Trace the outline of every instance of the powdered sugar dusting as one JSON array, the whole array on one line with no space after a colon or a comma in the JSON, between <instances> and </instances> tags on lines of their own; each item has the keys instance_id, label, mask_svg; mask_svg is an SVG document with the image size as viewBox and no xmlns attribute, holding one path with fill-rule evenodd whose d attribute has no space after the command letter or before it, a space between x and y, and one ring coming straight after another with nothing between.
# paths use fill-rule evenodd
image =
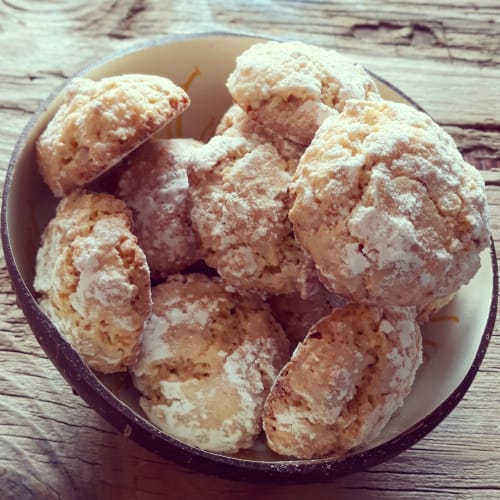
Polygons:
<instances>
[{"instance_id":1,"label":"powdered sugar dusting","mask_svg":"<svg viewBox=\"0 0 500 500\"><path fill-rule=\"evenodd\" d=\"M136 231L139 242L147 257L152 274L155 279L180 271L200 259L196 237L192 228L188 205L189 188L186 167L192 152L201 146L201 142L189 139L173 139L169 140L157 138L149 141L138 150L128 157L126 161L128 168L119 181L118 194L133 211Z\"/></svg>"},{"instance_id":2,"label":"powdered sugar dusting","mask_svg":"<svg viewBox=\"0 0 500 500\"><path fill-rule=\"evenodd\" d=\"M408 219L401 216L392 216L378 210L374 207L362 207L358 206L352 213L349 223L349 228L352 236L363 242L364 248L364 255L380 265L386 267L393 265L403 273L408 273L422 264L422 260L412 251L414 246L419 244L416 231L413 225ZM359 265L350 271L352 275L359 274Z\"/></svg>"},{"instance_id":3,"label":"powdered sugar dusting","mask_svg":"<svg viewBox=\"0 0 500 500\"><path fill-rule=\"evenodd\" d=\"M40 303L41 307L92 368L104 373L123 371L136 359L143 325L151 309L149 272L144 255L130 231L130 215L123 202L108 194L75 192L58 203L56 214L42 234L42 244L37 255L35 288L42 296Z\"/></svg>"},{"instance_id":4,"label":"powdered sugar dusting","mask_svg":"<svg viewBox=\"0 0 500 500\"><path fill-rule=\"evenodd\" d=\"M139 361L132 369L134 384L143 394L141 405L152 421L166 432L184 441L207 450L232 453L251 446L261 429L261 410L270 385L288 355L288 343L283 333L264 304L252 298L243 298L226 292L219 279L211 279L202 274L175 275L153 289L153 313L145 328Z\"/></svg>"},{"instance_id":5,"label":"powdered sugar dusting","mask_svg":"<svg viewBox=\"0 0 500 500\"><path fill-rule=\"evenodd\" d=\"M415 310L411 308L386 308L349 304L333 311L314 326L302 344L298 345L291 360L283 369L273 387L265 406L264 427L270 446L279 453L286 453L303 459L326 454L341 454L362 443L366 443L381 431L395 411L401 406L413 383L416 371L421 362L421 345L420 332L415 321Z\"/></svg>"},{"instance_id":6,"label":"powdered sugar dusting","mask_svg":"<svg viewBox=\"0 0 500 500\"><path fill-rule=\"evenodd\" d=\"M348 99L355 98L361 99L378 97L378 91L370 76L360 67L342 56L335 51L311 46L298 42L272 42L254 44L237 58L235 70L228 76L227 87L234 100L254 119L274 132L303 144L308 144L317 128L332 112L341 111Z\"/></svg>"},{"instance_id":7,"label":"powdered sugar dusting","mask_svg":"<svg viewBox=\"0 0 500 500\"><path fill-rule=\"evenodd\" d=\"M452 139L426 115L407 105L386 101L352 99L347 101L341 113L324 121L301 159L290 188L294 201L289 214L297 237L311 255L327 287L355 301L386 303L408 306L421 305L452 293L471 278L479 267L479 254L489 243L489 226L483 181L477 171L464 162ZM331 255L340 255L339 259L332 259Z\"/></svg>"},{"instance_id":8,"label":"powdered sugar dusting","mask_svg":"<svg viewBox=\"0 0 500 500\"><path fill-rule=\"evenodd\" d=\"M287 217L288 209L288 188L291 178L286 162L271 143L254 143L243 138L225 135L212 138L206 146L199 148L193 156L188 171L191 193L191 219L200 236L202 249L206 262L217 269L229 286L263 295L297 292L306 293L313 281L317 282L316 275L312 262L295 240L290 222Z\"/></svg>"}]
</instances>

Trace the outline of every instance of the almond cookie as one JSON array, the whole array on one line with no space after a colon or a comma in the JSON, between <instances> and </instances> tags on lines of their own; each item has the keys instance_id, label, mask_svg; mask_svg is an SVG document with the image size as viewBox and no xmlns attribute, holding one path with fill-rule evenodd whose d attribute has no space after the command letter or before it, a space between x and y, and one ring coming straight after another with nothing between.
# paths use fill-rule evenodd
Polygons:
<instances>
[{"instance_id":1,"label":"almond cookie","mask_svg":"<svg viewBox=\"0 0 500 500\"><path fill-rule=\"evenodd\" d=\"M410 392L416 372L422 360L422 346L420 330L415 320L414 308L382 308L375 306L349 304L335 310L312 327L303 343L298 346L289 362L283 367L270 392L264 407L263 424L269 446L279 454L307 458L329 455L339 456L354 448L369 442L377 437Z\"/></svg>"},{"instance_id":2,"label":"almond cookie","mask_svg":"<svg viewBox=\"0 0 500 500\"><path fill-rule=\"evenodd\" d=\"M86 185L114 165L123 157L136 148L162 127L174 119L187 108L190 102L185 91L166 78L150 75L131 74L104 78L98 82L83 78L75 78L69 86L65 94L64 101L37 141L36 149L38 166L43 178L55 196L61 197L70 193L73 189Z\"/></svg>"},{"instance_id":3,"label":"almond cookie","mask_svg":"<svg viewBox=\"0 0 500 500\"><path fill-rule=\"evenodd\" d=\"M145 256L131 231L131 215L124 203L111 195L74 192L59 203L55 216L49 223L42 235L41 246L37 255L34 288L40 295L40 307L91 368L104 373L123 371L137 359L141 332L145 321L151 310L150 278Z\"/></svg>"},{"instance_id":4,"label":"almond cookie","mask_svg":"<svg viewBox=\"0 0 500 500\"><path fill-rule=\"evenodd\" d=\"M235 137L242 137L256 145L270 143L275 147L279 154L286 162L286 171L293 174L295 171L301 156L305 150L305 146L299 144L284 138L263 127L249 117L238 105L233 104L221 119L216 130L216 135L225 135Z\"/></svg>"},{"instance_id":5,"label":"almond cookie","mask_svg":"<svg viewBox=\"0 0 500 500\"><path fill-rule=\"evenodd\" d=\"M270 297L268 301L275 316L278 320L283 328L292 345L296 346L299 342L303 341L310 328L318 321L329 314L332 310L345 304L344 299L320 286L314 294L307 298L301 298L299 294L287 294Z\"/></svg>"},{"instance_id":6,"label":"almond cookie","mask_svg":"<svg viewBox=\"0 0 500 500\"><path fill-rule=\"evenodd\" d=\"M265 303L255 298L243 297L227 292L218 278L212 278L199 274L170 276L165 282L153 287L153 312L145 327L139 361L131 370L135 385L142 394L140 404L150 420L169 435L205 450L230 453L252 446L261 429L262 406L272 383L280 369L289 358L290 348L286 337Z\"/></svg>"},{"instance_id":7,"label":"almond cookie","mask_svg":"<svg viewBox=\"0 0 500 500\"><path fill-rule=\"evenodd\" d=\"M489 227L484 182L476 169L464 161L451 137L426 115L407 105L385 101L362 101L350 100L341 114L326 119L311 144L302 157L291 186L293 204L289 214L297 238L312 257L320 273L323 283L330 289L356 302L371 302L420 307L439 298L448 296L472 278L480 266L479 253L489 245Z\"/></svg>"},{"instance_id":8,"label":"almond cookie","mask_svg":"<svg viewBox=\"0 0 500 500\"><path fill-rule=\"evenodd\" d=\"M194 148L199 147L202 143L192 139L168 139L152 138L124 160L127 169L121 177L118 183L117 195L124 200L134 215L134 231L138 238L139 244L146 255L153 279L158 279L183 270L200 259L198 242L192 227L187 201L188 193L187 162Z\"/></svg>"},{"instance_id":9,"label":"almond cookie","mask_svg":"<svg viewBox=\"0 0 500 500\"><path fill-rule=\"evenodd\" d=\"M287 171L287 163L271 143L257 144L242 137L224 136L214 136L207 144L197 149L188 168L190 190L192 222L200 237L203 256L208 265L214 267L229 285L238 291L250 292L264 296L297 292L306 297L318 283L317 276L311 260L305 253L294 238L291 224L287 217L289 205L288 191L291 175Z\"/></svg>"},{"instance_id":10,"label":"almond cookie","mask_svg":"<svg viewBox=\"0 0 500 500\"><path fill-rule=\"evenodd\" d=\"M281 136L305 145L310 143L318 127L328 115L342 111L347 100L352 98L363 99L379 99L378 90L375 83L362 67L353 63L335 51L305 44L300 42L271 42L257 43L237 57L235 70L228 76L227 87L232 97L252 119Z\"/></svg>"}]
</instances>

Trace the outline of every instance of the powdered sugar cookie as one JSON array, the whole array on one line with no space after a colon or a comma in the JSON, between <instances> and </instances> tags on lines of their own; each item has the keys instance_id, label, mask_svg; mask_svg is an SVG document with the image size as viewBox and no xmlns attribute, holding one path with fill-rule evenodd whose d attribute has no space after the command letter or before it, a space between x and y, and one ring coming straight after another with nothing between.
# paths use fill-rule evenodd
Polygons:
<instances>
[{"instance_id":1,"label":"powdered sugar cookie","mask_svg":"<svg viewBox=\"0 0 500 500\"><path fill-rule=\"evenodd\" d=\"M289 214L297 238L312 257L320 272L322 280L328 288L357 302L376 302L407 306L422 306L436 299L448 296L470 280L480 266L479 253L489 244L489 228L484 183L476 169L464 161L450 136L426 115L404 104L380 101L352 101L347 103L342 113L325 120L300 162L291 187L293 204Z\"/></svg>"},{"instance_id":2,"label":"powdered sugar cookie","mask_svg":"<svg viewBox=\"0 0 500 500\"><path fill-rule=\"evenodd\" d=\"M200 259L198 244L191 222L187 201L188 193L187 163L193 150L203 144L191 139L163 139L155 138L148 141L124 160L127 167L118 184L118 196L124 200L133 213L135 223L134 228L139 244L146 255L153 279L157 279L183 270Z\"/></svg>"},{"instance_id":3,"label":"powdered sugar cookie","mask_svg":"<svg viewBox=\"0 0 500 500\"><path fill-rule=\"evenodd\" d=\"M281 328L264 302L254 298L245 298L226 292L219 279L211 279L199 273L185 276L171 275L166 282L153 287L153 312L145 327L140 358L131 371L135 385L142 394L140 404L151 421L170 435L205 450L231 453L251 446L261 429L261 414L264 400L275 377L289 356L289 344Z\"/></svg>"},{"instance_id":4,"label":"powdered sugar cookie","mask_svg":"<svg viewBox=\"0 0 500 500\"><path fill-rule=\"evenodd\" d=\"M303 343L298 346L289 362L284 366L274 384L265 404L263 422L268 444L276 453L303 458L309 458L327 455L342 455L351 449L367 443L377 437L409 393L418 367L422 360L421 336L413 308L381 308L374 306L350 304L336 310L313 326Z\"/></svg>"},{"instance_id":5,"label":"powdered sugar cookie","mask_svg":"<svg viewBox=\"0 0 500 500\"><path fill-rule=\"evenodd\" d=\"M197 149L188 168L192 208L191 213L192 222L200 237L203 255L208 265L216 268L225 281L236 290L256 293L262 296L298 292L304 296L309 294L319 283L311 260L305 253L294 238L291 225L287 217L289 204L288 191L291 176L287 171L287 164L271 143L256 144L242 137L215 136L204 146Z\"/></svg>"},{"instance_id":6,"label":"powdered sugar cookie","mask_svg":"<svg viewBox=\"0 0 500 500\"><path fill-rule=\"evenodd\" d=\"M75 348L90 367L104 373L123 371L137 359L140 337L144 323L151 310L151 297L149 272L144 254L137 244L135 236L131 232L131 215L123 202L108 194L95 194L74 192L59 203L55 217L49 223L42 235L42 243L37 255L34 288L40 295L40 306L58 329Z\"/></svg>"},{"instance_id":7,"label":"powdered sugar cookie","mask_svg":"<svg viewBox=\"0 0 500 500\"><path fill-rule=\"evenodd\" d=\"M363 99L379 98L377 87L372 79L361 66L355 64L335 51L305 44L300 42L270 42L254 44L236 59L236 67L227 80L227 87L232 97L252 119L281 136L305 145L309 144L322 121L331 114L342 110L347 100L352 98Z\"/></svg>"},{"instance_id":8,"label":"powdered sugar cookie","mask_svg":"<svg viewBox=\"0 0 500 500\"><path fill-rule=\"evenodd\" d=\"M185 91L166 78L150 75L131 74L104 78L98 82L83 78L74 78L67 90L63 103L37 141L37 161L40 172L55 196L61 197L70 193L73 189L86 185L114 165L123 157L141 144L160 128L175 118L187 108L190 101Z\"/></svg>"},{"instance_id":9,"label":"powdered sugar cookie","mask_svg":"<svg viewBox=\"0 0 500 500\"><path fill-rule=\"evenodd\" d=\"M286 171L293 174L295 171L301 156L305 150L305 146L299 144L284 138L263 127L249 117L238 105L234 104L229 109L222 118L216 130L216 135L225 135L235 137L242 137L256 145L270 143L275 147L282 159L286 161Z\"/></svg>"},{"instance_id":10,"label":"powdered sugar cookie","mask_svg":"<svg viewBox=\"0 0 500 500\"><path fill-rule=\"evenodd\" d=\"M293 346L302 341L311 327L318 321L329 314L334 308L339 307L345 304L345 300L337 295L330 292L323 287L318 287L317 292L307 298L301 298L299 294L289 294L270 297L268 301L275 316L278 320L286 333Z\"/></svg>"}]
</instances>

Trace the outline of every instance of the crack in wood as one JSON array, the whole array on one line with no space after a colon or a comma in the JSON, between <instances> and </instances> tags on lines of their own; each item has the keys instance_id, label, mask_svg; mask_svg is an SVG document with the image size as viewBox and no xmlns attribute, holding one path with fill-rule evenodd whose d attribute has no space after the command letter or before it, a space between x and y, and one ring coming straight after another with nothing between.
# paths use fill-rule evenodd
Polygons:
<instances>
[{"instance_id":1,"label":"crack in wood","mask_svg":"<svg viewBox=\"0 0 500 500\"><path fill-rule=\"evenodd\" d=\"M493 123L489 122L479 123L465 123L441 122L441 125L445 127L454 127L465 130L475 130L483 132L487 132L500 133L500 123Z\"/></svg>"},{"instance_id":2,"label":"crack in wood","mask_svg":"<svg viewBox=\"0 0 500 500\"><path fill-rule=\"evenodd\" d=\"M27 109L22 107L22 106L10 104L4 104L0 103L0 111L19 112L25 114L29 114L33 113L33 110Z\"/></svg>"},{"instance_id":3,"label":"crack in wood","mask_svg":"<svg viewBox=\"0 0 500 500\"><path fill-rule=\"evenodd\" d=\"M353 24L348 31L354 38L374 40L378 42L385 43L389 42L397 44L408 45L412 45L416 47L443 46L442 36L438 35L433 27L419 22L399 23L388 21L379 21L369 23L365 22ZM441 31L442 23L437 22L437 26Z\"/></svg>"},{"instance_id":4,"label":"crack in wood","mask_svg":"<svg viewBox=\"0 0 500 500\"><path fill-rule=\"evenodd\" d=\"M36 500L42 498L46 500L54 500L61 499L59 493L48 484L44 484L26 471L23 475L20 471L25 467L15 468L11 462L6 465L0 465L0 484L2 487L2 497L4 500L15 499L20 499L27 500L31 499Z\"/></svg>"},{"instance_id":5,"label":"crack in wood","mask_svg":"<svg viewBox=\"0 0 500 500\"><path fill-rule=\"evenodd\" d=\"M148 6L146 0L135 0L131 6L128 9L124 17L119 20L117 29L111 31L106 35L110 38L118 40L129 39L134 37L134 34L132 32L135 21L137 17L143 12L147 10Z\"/></svg>"},{"instance_id":6,"label":"crack in wood","mask_svg":"<svg viewBox=\"0 0 500 500\"><path fill-rule=\"evenodd\" d=\"M147 4L145 0L136 0L132 6L129 9L126 15L120 22L120 27L124 30L129 30L132 26L133 22L138 15L147 9Z\"/></svg>"},{"instance_id":7,"label":"crack in wood","mask_svg":"<svg viewBox=\"0 0 500 500\"><path fill-rule=\"evenodd\" d=\"M2 352L13 354L19 354L37 358L40 359L44 359L48 360L48 356L41 354L39 354L31 350L29 351L24 351L13 349L11 349L3 347L4 348L0 348L0 353L4 353ZM40 352L43 353L43 351Z\"/></svg>"},{"instance_id":8,"label":"crack in wood","mask_svg":"<svg viewBox=\"0 0 500 500\"><path fill-rule=\"evenodd\" d=\"M21 12L26 12L24 11L28 10L23 7L16 5L15 4L11 2L6 0L2 0L2 3L8 7L14 10Z\"/></svg>"},{"instance_id":9,"label":"crack in wood","mask_svg":"<svg viewBox=\"0 0 500 500\"><path fill-rule=\"evenodd\" d=\"M116 431L110 431L100 428L80 423L74 424L64 420L57 419L53 417L44 414L40 414L36 416L42 420L46 420L65 425L74 428L86 428L95 431L110 435L116 435L119 433Z\"/></svg>"}]
</instances>

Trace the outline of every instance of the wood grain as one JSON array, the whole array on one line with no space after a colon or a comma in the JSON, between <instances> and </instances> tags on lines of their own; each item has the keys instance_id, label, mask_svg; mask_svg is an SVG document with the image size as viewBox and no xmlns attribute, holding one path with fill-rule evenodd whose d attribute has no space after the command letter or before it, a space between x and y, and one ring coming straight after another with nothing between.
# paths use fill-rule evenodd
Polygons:
<instances>
[{"instance_id":1,"label":"wood grain","mask_svg":"<svg viewBox=\"0 0 500 500\"><path fill-rule=\"evenodd\" d=\"M151 0L126 0L105 2L76 0L55 0L39 2L28 0L1 0L0 5L0 173L1 185L17 137L38 105L71 74L100 57L152 37L206 31L243 31L319 44L344 51L412 97L452 134L467 159L482 169L487 181L493 236L497 246L500 238L500 186L500 135L500 5L497 0L466 2L415 0L304 1L296 0L242 2L221 0L182 2ZM328 484L285 486L240 483L198 474L157 457L117 433L73 393L40 348L16 305L2 257L0 263L0 498L120 499L201 498L241 499L312 498L415 499L500 498L500 438L498 380L500 369L500 345L498 324L482 366L467 396L441 425L413 448L384 464Z\"/></svg>"}]
</instances>

